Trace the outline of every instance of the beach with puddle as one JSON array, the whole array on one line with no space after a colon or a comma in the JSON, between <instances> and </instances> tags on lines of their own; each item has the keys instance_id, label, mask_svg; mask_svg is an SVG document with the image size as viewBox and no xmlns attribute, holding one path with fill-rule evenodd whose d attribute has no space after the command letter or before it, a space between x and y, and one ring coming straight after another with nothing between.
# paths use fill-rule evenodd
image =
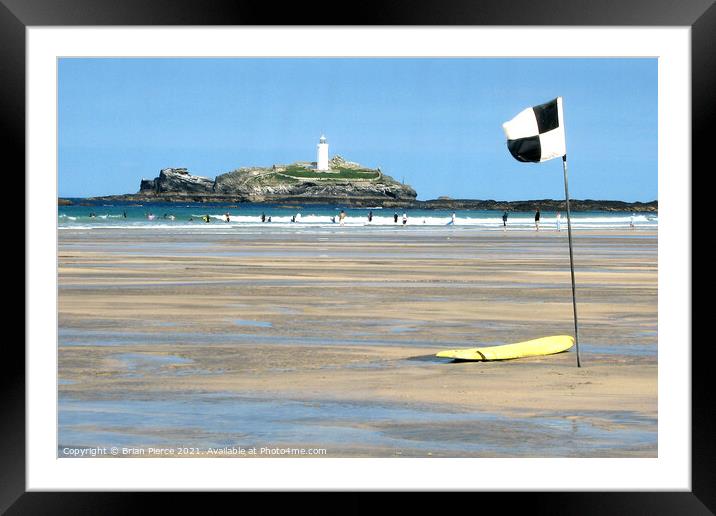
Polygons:
<instances>
[{"instance_id":1,"label":"beach with puddle","mask_svg":"<svg viewBox=\"0 0 716 516\"><path fill-rule=\"evenodd\" d=\"M208 448L320 447L328 457L657 457L657 231L576 233L575 248L582 368L576 368L575 349L556 355L501 362L455 362L434 357L442 349L496 345L573 332L566 236L554 233L412 230L267 232L240 230L203 234L194 230L161 232L138 229L65 229L59 233L58 384L58 456L78 456L62 450L119 446L136 451L152 447L196 447L204 457Z\"/></svg>"}]
</instances>

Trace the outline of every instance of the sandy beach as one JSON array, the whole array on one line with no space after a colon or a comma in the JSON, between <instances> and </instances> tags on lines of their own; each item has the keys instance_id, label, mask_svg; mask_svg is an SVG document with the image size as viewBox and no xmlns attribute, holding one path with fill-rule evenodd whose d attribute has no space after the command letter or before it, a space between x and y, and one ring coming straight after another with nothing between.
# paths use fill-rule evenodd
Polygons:
<instances>
[{"instance_id":1,"label":"sandy beach","mask_svg":"<svg viewBox=\"0 0 716 516\"><path fill-rule=\"evenodd\" d=\"M501 362L453 362L433 357L441 349L510 343L549 335L573 334L567 231L491 231L457 228L387 228L377 229L335 228L266 230L254 227L221 230L67 229L59 230L58 352L59 406L58 450L97 446L198 448L197 456L207 456L207 447L321 448L328 457L657 457L657 232L653 230L580 231L574 239L582 368L577 369L574 349L558 355Z\"/></svg>"}]
</instances>

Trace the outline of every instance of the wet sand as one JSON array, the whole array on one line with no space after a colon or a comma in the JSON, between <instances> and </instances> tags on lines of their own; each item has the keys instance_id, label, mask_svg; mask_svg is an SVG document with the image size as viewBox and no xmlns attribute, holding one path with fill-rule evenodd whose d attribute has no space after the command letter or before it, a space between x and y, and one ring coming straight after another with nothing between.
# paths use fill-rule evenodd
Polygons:
<instances>
[{"instance_id":1,"label":"wet sand","mask_svg":"<svg viewBox=\"0 0 716 516\"><path fill-rule=\"evenodd\" d=\"M577 369L575 351L552 356L491 363L455 363L433 357L440 349L509 343L548 335L573 333L567 232L491 231L458 228L288 229L235 228L223 231L128 229L59 230L59 455L65 447L122 446L194 446L205 456L207 447L325 447L327 456L422 456L657 457L657 239L655 231L579 232L574 236L582 368Z\"/></svg>"}]
</instances>

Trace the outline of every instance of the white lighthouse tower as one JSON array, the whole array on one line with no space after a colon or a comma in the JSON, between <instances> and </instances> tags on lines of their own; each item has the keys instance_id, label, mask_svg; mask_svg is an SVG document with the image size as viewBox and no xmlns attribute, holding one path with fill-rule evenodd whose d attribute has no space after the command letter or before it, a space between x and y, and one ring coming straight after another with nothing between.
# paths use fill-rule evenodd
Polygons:
<instances>
[{"instance_id":1,"label":"white lighthouse tower","mask_svg":"<svg viewBox=\"0 0 716 516\"><path fill-rule=\"evenodd\" d=\"M325 136L322 135L317 146L317 167L316 167L318 171L329 171L328 156L328 144Z\"/></svg>"}]
</instances>

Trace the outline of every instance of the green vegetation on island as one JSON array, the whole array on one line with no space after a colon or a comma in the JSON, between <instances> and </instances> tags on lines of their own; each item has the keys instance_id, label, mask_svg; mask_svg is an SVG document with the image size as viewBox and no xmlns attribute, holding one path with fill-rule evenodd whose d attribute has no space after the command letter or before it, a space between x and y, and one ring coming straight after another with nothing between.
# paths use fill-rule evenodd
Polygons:
<instances>
[{"instance_id":1,"label":"green vegetation on island","mask_svg":"<svg viewBox=\"0 0 716 516\"><path fill-rule=\"evenodd\" d=\"M299 165L289 165L283 170L277 172L277 174L298 178L307 179L334 180L374 180L381 177L380 171L366 168L359 168L337 167L325 172L321 172Z\"/></svg>"}]
</instances>

